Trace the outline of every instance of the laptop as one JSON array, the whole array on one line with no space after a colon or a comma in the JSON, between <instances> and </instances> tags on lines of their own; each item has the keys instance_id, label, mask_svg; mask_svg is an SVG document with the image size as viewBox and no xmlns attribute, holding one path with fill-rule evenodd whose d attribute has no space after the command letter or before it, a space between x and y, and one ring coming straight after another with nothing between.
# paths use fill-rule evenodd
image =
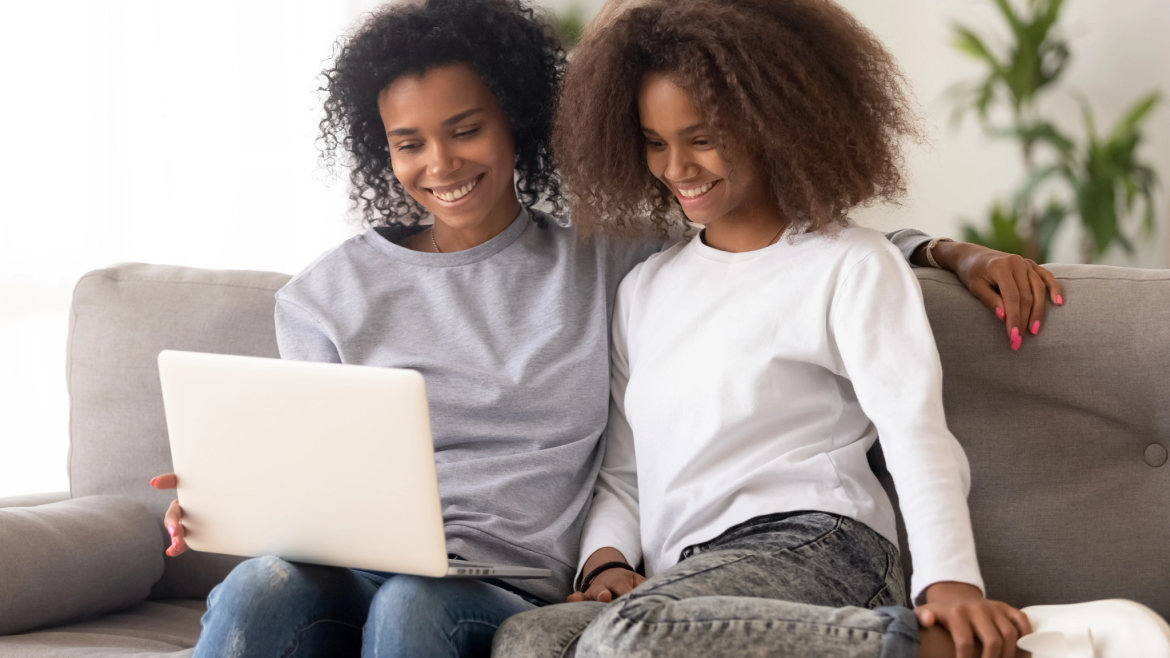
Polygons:
<instances>
[{"instance_id":1,"label":"laptop","mask_svg":"<svg viewBox=\"0 0 1170 658\"><path fill-rule=\"evenodd\" d=\"M198 353L167 350L158 356L164 407L187 544L191 549L245 556L273 555L293 561L377 571L452 578L544 578L552 574L548 569L480 564L448 559L424 382L420 373L410 370Z\"/></svg>"}]
</instances>

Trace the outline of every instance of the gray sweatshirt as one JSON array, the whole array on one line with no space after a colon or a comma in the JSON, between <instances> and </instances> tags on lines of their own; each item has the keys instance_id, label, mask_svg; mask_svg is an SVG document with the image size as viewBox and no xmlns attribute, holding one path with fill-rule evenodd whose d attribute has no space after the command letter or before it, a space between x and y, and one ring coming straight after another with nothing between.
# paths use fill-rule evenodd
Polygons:
<instances>
[{"instance_id":1,"label":"gray sweatshirt","mask_svg":"<svg viewBox=\"0 0 1170 658\"><path fill-rule=\"evenodd\" d=\"M516 587L551 602L562 601L572 590L581 532L602 458L609 397L609 328L616 288L627 272L662 246L656 239L633 243L598 236L587 241L546 214L541 228L524 209L506 230L482 245L461 252L437 254L411 251L370 230L349 240L308 266L276 294L276 331L281 358L415 369L425 376L448 551L471 561L549 568L554 574L548 579L510 582ZM911 230L890 235L906 256L928 238Z\"/></svg>"}]
</instances>

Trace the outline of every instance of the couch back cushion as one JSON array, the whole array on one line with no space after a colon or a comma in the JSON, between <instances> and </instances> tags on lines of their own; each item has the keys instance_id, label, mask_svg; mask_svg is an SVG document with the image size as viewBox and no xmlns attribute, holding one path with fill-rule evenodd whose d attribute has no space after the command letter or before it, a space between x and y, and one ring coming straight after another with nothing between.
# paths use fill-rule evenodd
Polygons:
<instances>
[{"instance_id":1,"label":"couch back cushion","mask_svg":"<svg viewBox=\"0 0 1170 658\"><path fill-rule=\"evenodd\" d=\"M1170 618L1170 464L1166 464L1170 438L1170 270L1144 270L1082 265L1050 265L1064 289L1064 306L1051 306L1039 336L1027 337L1018 353L1010 350L1002 322L975 300L952 275L935 270L917 270L944 369L944 395L948 424L966 451L973 475L969 500L979 559L989 596L1020 606L1111 598L1132 598Z\"/></svg>"},{"instance_id":2,"label":"couch back cushion","mask_svg":"<svg viewBox=\"0 0 1170 658\"><path fill-rule=\"evenodd\" d=\"M67 380L71 405L69 471L72 497L116 493L141 502L161 520L174 493L153 490L147 483L152 476L172 470L157 364L158 352L168 349L273 357L278 357L273 325L274 293L288 281L289 275L262 272L224 271L138 264L123 264L86 274L76 285L71 312L67 362ZM192 552L178 558L166 558L165 573L152 592L152 598L202 598L237 563L239 558Z\"/></svg>"},{"instance_id":3,"label":"couch back cushion","mask_svg":"<svg viewBox=\"0 0 1170 658\"><path fill-rule=\"evenodd\" d=\"M1170 570L1166 566L1170 536L1170 467L1165 456L1170 445L1170 272L1089 266L1051 266L1064 287L1065 305L1051 308L1040 336L1026 338L1020 352L1010 350L1001 324L950 275L936 270L917 270L942 360L948 423L968 454L972 472L970 503L979 557L989 594L1018 606L1117 597L1136 599L1170 618ZM272 296L290 277L282 274L128 264L92 272L79 281L73 303L68 373L72 403L70 473L73 496L120 493L145 503L160 519L173 496L147 487L148 478L171 469L156 361L159 350L172 349L276 357ZM155 598L202 598L239 559L191 552L168 562L166 572L152 594Z\"/></svg>"}]
</instances>

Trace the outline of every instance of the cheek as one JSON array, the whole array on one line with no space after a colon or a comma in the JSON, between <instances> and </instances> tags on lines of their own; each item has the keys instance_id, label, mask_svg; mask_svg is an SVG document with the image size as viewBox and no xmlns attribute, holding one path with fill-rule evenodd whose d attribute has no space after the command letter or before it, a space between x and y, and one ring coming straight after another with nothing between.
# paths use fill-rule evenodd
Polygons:
<instances>
[{"instance_id":1,"label":"cheek","mask_svg":"<svg viewBox=\"0 0 1170 658\"><path fill-rule=\"evenodd\" d=\"M517 158L513 139L510 131L497 129L486 135L487 139L478 140L476 151L479 155L480 161L506 174L514 170Z\"/></svg>"},{"instance_id":2,"label":"cheek","mask_svg":"<svg viewBox=\"0 0 1170 658\"><path fill-rule=\"evenodd\" d=\"M668 162L667 156L664 152L647 149L645 158L648 169L655 177L661 180Z\"/></svg>"},{"instance_id":3,"label":"cheek","mask_svg":"<svg viewBox=\"0 0 1170 658\"><path fill-rule=\"evenodd\" d=\"M716 150L702 151L696 159L702 168L717 178L727 178L727 165Z\"/></svg>"}]
</instances>

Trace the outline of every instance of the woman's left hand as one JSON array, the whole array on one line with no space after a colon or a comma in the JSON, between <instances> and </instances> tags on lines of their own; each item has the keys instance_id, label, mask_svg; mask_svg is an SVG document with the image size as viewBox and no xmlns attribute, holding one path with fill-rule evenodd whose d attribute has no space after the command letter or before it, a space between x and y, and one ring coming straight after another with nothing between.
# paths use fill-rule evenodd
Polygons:
<instances>
[{"instance_id":1,"label":"woman's left hand","mask_svg":"<svg viewBox=\"0 0 1170 658\"><path fill-rule=\"evenodd\" d=\"M1057 305L1063 304L1060 284L1052 273L1032 260L969 243L938 242L933 251L934 260L944 269L954 272L973 295L978 299L1005 324L1005 329L1011 349L1018 350L1025 334L1038 334L1045 318L1047 298Z\"/></svg>"},{"instance_id":2,"label":"woman's left hand","mask_svg":"<svg viewBox=\"0 0 1170 658\"><path fill-rule=\"evenodd\" d=\"M1028 619L1024 613L1002 602L986 599L978 588L970 584L954 582L940 582L932 585L926 589L927 604L915 608L915 613L920 625L926 628L939 624L949 632L954 642L956 658L975 658L976 640L983 646L980 658L1013 658L1016 654L1016 643L1019 637L1033 632Z\"/></svg>"}]
</instances>

